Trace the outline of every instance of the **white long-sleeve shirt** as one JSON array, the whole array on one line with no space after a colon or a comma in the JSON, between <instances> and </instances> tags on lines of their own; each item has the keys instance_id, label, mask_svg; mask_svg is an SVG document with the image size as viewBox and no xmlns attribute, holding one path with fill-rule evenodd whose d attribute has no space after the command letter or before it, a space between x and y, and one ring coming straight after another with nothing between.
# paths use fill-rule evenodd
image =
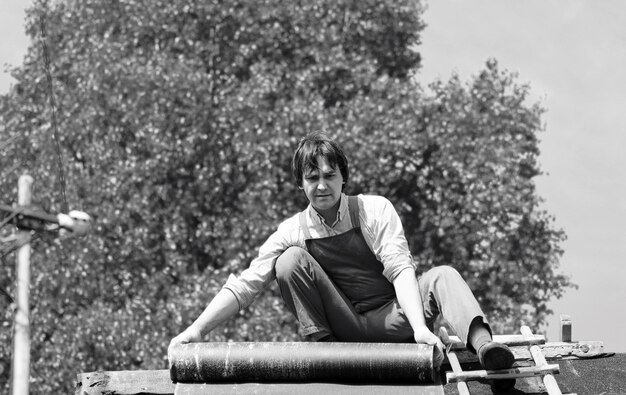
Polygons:
<instances>
[{"instance_id":1,"label":"white long-sleeve shirt","mask_svg":"<svg viewBox=\"0 0 626 395\"><path fill-rule=\"evenodd\" d=\"M368 195L358 195L359 203L359 219L364 239L376 257L383 265L383 274L391 283L399 273L407 268L416 269L408 245L399 216L390 201L382 196ZM259 249L259 254L239 276L230 275L224 287L234 293L241 309L247 307L265 288L274 278L274 266L277 258L289 247L296 246L306 250L305 236L301 228L298 213L282 222L274 232ZM338 235L346 232L354 227L349 214L347 196L342 193L337 218L330 227L310 204L305 211L309 233L313 239Z\"/></svg>"}]
</instances>

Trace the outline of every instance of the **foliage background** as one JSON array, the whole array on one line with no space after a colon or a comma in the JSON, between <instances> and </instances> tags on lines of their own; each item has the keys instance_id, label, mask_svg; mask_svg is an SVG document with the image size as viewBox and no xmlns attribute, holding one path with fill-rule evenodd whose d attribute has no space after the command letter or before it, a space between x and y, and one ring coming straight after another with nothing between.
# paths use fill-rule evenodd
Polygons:
<instances>
[{"instance_id":1,"label":"foliage background","mask_svg":"<svg viewBox=\"0 0 626 395\"><path fill-rule=\"evenodd\" d=\"M6 95L0 96L3 141L11 141L0 153L2 204L14 202L18 175L28 171L35 179L35 204L53 213L64 208L55 147L49 89L40 39L42 19L49 58L69 208L84 210L94 217L94 232L80 239L42 235L33 243L31 300L33 393L69 392L77 373L90 370L165 369L168 340L193 321L228 276L245 268L259 246L283 218L305 208L306 202L291 180L289 162L298 139L310 130L326 129L344 145L352 167L348 193L373 193L387 196L401 215L411 250L423 270L438 264L452 264L463 274L499 332L509 331L523 321L537 329L549 313L546 303L572 284L557 270L564 234L540 208L533 180L541 171L536 161L544 108L527 101L528 88L491 59L475 79L465 82L454 77L422 88L412 77L420 68L419 44L424 4L414 1L311 1L307 2L187 1L66 1L36 4L28 13L28 32L33 41L22 66L12 72L19 83ZM285 312L274 285L249 308L208 336L208 340L297 340L294 319ZM10 357L14 254L3 254L0 281L4 295L0 354ZM10 358L1 358L0 389L8 389Z\"/></svg>"}]
</instances>

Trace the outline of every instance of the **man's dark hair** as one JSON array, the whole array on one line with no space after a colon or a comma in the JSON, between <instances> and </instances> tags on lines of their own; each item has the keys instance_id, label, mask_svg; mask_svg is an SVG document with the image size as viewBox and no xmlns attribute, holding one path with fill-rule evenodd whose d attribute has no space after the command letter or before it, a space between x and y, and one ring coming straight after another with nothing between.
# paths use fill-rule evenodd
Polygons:
<instances>
[{"instance_id":1,"label":"man's dark hair","mask_svg":"<svg viewBox=\"0 0 626 395\"><path fill-rule=\"evenodd\" d=\"M314 132L302 138L294 154L292 162L292 171L297 186L302 187L303 175L313 170L318 169L317 160L319 156L325 158L330 166L336 169L338 168L344 181L343 190L348 180L349 176L348 161L342 149L337 143L322 132Z\"/></svg>"}]
</instances>

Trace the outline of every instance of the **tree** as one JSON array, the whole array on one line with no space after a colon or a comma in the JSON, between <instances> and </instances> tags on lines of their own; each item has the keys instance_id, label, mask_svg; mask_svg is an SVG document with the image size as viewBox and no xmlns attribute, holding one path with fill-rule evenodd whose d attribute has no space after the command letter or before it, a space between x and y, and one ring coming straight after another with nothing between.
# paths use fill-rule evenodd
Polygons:
<instances>
[{"instance_id":1,"label":"tree","mask_svg":"<svg viewBox=\"0 0 626 395\"><path fill-rule=\"evenodd\" d=\"M401 215L406 234L416 261L425 269L431 265L451 264L462 273L499 331L514 332L521 321L538 327L551 314L546 302L562 295L563 290L572 284L556 271L562 251L559 245L565 236L563 231L553 227L554 218L540 208L541 199L537 196L533 179L540 171L537 161L542 109L539 105L526 106L528 86L517 84L515 75L498 69L496 60L488 60L485 69L465 85L456 76L446 83L438 81L430 86L431 96L411 97L409 93L390 98L385 88L383 97L371 92L351 107L368 116L359 118L358 124L346 121L357 136L353 138L357 191L374 191L390 198ZM381 176L371 177L373 166ZM348 120L358 119L351 109ZM401 92L403 88L396 85L391 91Z\"/></svg>"},{"instance_id":2,"label":"tree","mask_svg":"<svg viewBox=\"0 0 626 395\"><path fill-rule=\"evenodd\" d=\"M489 314L505 327L525 319L538 326L549 312L545 303L572 284L557 271L563 232L554 228L550 215L540 210L532 178L540 172L537 163L537 134L541 129L541 108L527 105L526 88L492 62L467 86L456 79L434 83L427 91L411 78L419 70L420 56L414 49L424 25L418 1L368 1L249 2L241 0L213 1L67 1L37 4L29 10L27 29L33 41L23 64L12 72L19 82L9 94L0 98L3 141L15 137L9 148L0 151L1 182L7 204L14 195L17 176L25 170L35 177L35 201L50 212L59 212L63 206L53 134L54 130L40 35L43 21L57 111L59 139L69 206L93 215L94 232L82 239L41 237L34 243L32 300L33 392L46 393L67 392L79 371L165 368L168 340L192 321L229 275L245 268L259 246L283 218L304 208L305 199L290 179L290 157L301 135L310 130L327 129L346 147L352 167L349 193L376 193L388 196L402 216L411 249L422 268L449 262L465 275ZM209 336L210 340L296 340L294 319L285 310L274 285L252 306ZM0 287L10 292L14 266L4 257ZM3 355L10 355L10 330L0 333ZM0 369L0 386L6 388L10 366ZM2 325L9 325L13 314L6 310Z\"/></svg>"}]
</instances>

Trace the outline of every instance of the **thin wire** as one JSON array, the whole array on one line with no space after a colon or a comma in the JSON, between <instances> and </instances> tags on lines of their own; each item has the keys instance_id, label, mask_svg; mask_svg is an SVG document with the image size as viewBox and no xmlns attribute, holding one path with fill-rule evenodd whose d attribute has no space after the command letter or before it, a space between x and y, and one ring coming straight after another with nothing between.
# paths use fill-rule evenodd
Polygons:
<instances>
[{"instance_id":1,"label":"thin wire","mask_svg":"<svg viewBox=\"0 0 626 395\"><path fill-rule=\"evenodd\" d=\"M23 212L23 208L17 208L15 211L3 219L3 220L0 224L0 228L1 228L8 223L15 217Z\"/></svg>"},{"instance_id":2,"label":"thin wire","mask_svg":"<svg viewBox=\"0 0 626 395\"><path fill-rule=\"evenodd\" d=\"M10 293L3 288L0 288L0 295L4 296L6 300L8 300L10 304L14 303L15 301L13 297L12 297Z\"/></svg>"},{"instance_id":3,"label":"thin wire","mask_svg":"<svg viewBox=\"0 0 626 395\"><path fill-rule=\"evenodd\" d=\"M56 109L56 105L54 97L53 84L50 68L50 63L46 41L45 19L43 13L40 17L41 42L42 46L45 65L45 72L47 79L49 91L49 99L51 108L53 132L56 150L57 158L58 173L61 186L63 200L62 205L63 203L62 212L68 212L68 206L66 194L66 187L63 166L62 156L58 132Z\"/></svg>"}]
</instances>

